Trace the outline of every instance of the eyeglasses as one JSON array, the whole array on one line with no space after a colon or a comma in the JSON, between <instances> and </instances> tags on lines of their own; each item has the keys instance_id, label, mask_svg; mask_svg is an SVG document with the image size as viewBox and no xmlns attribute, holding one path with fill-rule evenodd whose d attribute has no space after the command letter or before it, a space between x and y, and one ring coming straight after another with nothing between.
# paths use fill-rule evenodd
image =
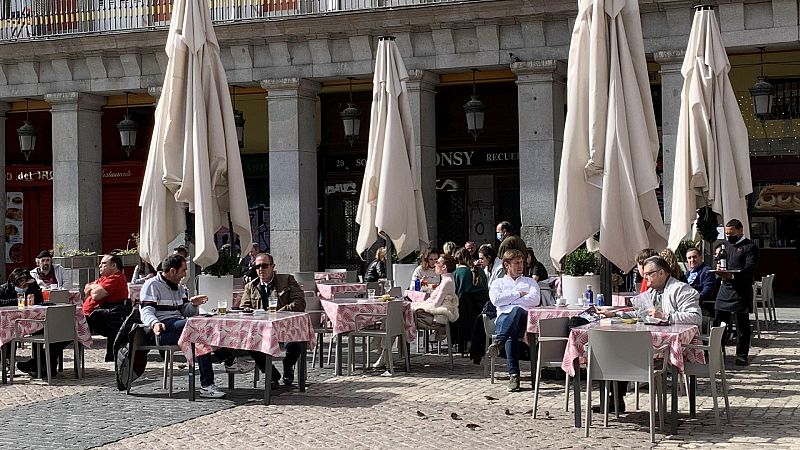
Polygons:
<instances>
[{"instance_id":1,"label":"eyeglasses","mask_svg":"<svg viewBox=\"0 0 800 450\"><path fill-rule=\"evenodd\" d=\"M662 270L660 269L659 269L652 271L643 273L642 276L646 278L649 277L658 272Z\"/></svg>"},{"instance_id":2,"label":"eyeglasses","mask_svg":"<svg viewBox=\"0 0 800 450\"><path fill-rule=\"evenodd\" d=\"M257 269L265 270L274 265L273 263L268 263L270 264L264 263L266 264L258 264L254 266Z\"/></svg>"}]
</instances>

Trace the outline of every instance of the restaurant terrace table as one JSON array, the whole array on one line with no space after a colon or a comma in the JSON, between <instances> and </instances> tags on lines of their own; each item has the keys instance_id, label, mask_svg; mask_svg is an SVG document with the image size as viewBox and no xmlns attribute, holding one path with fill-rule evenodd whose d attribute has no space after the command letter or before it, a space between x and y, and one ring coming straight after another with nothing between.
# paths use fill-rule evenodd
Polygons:
<instances>
[{"instance_id":1,"label":"restaurant terrace table","mask_svg":"<svg viewBox=\"0 0 800 450\"><path fill-rule=\"evenodd\" d=\"M704 363L705 357L702 350L683 348L684 344L692 343L699 334L699 330L696 325L684 324L677 324L666 326L645 325L640 323L634 324L602 324L598 322L594 322L587 325L573 328L570 334L562 363L562 369L573 377L575 427L581 427L580 384L580 364L586 362L585 351L585 345L589 342L588 330L595 328L619 332L642 331L650 331L654 347L669 345L669 363L671 367L671 405L672 409L671 434L677 434L677 380L678 372L683 372L684 360L691 362Z\"/></svg>"},{"instance_id":2,"label":"restaurant terrace table","mask_svg":"<svg viewBox=\"0 0 800 450\"><path fill-rule=\"evenodd\" d=\"M307 374L306 353L308 343L313 347L316 337L308 314L297 312L279 312L273 313L250 314L230 313L225 315L205 316L193 316L188 319L178 342L190 365L189 401L195 401L195 357L204 355L216 348L226 348L257 351L266 354L265 373L264 404L270 405L272 370L272 357L282 355L280 343L295 342L301 343L302 348L298 364L298 384L300 391L304 393ZM233 389L233 376L229 376L229 388Z\"/></svg>"},{"instance_id":3,"label":"restaurant terrace table","mask_svg":"<svg viewBox=\"0 0 800 450\"><path fill-rule=\"evenodd\" d=\"M337 294L350 292L355 293L367 293L366 283L337 283L317 282L317 288L320 298L330 300Z\"/></svg>"},{"instance_id":4,"label":"restaurant terrace table","mask_svg":"<svg viewBox=\"0 0 800 450\"><path fill-rule=\"evenodd\" d=\"M133 304L139 303L140 294L143 284L138 284L128 283L129 296ZM236 308L240 304L244 291L243 289L233 289L232 294L232 299L231 306Z\"/></svg>"},{"instance_id":5,"label":"restaurant terrace table","mask_svg":"<svg viewBox=\"0 0 800 450\"><path fill-rule=\"evenodd\" d=\"M6 348L12 339L38 332L44 327L43 323L37 322L25 321L19 323L19 327L15 326L15 320L22 319L44 320L47 306L33 306L20 309L16 306L8 306L6 307L0 307L0 347ZM92 342L91 333L86 318L80 305L76 305L75 310L75 323L78 342L82 345L87 346L91 346ZM2 382L4 385L7 381L6 379L5 354L2 363Z\"/></svg>"},{"instance_id":6,"label":"restaurant terrace table","mask_svg":"<svg viewBox=\"0 0 800 450\"><path fill-rule=\"evenodd\" d=\"M314 272L314 280L317 281L328 281L326 280L345 282L347 279L347 272Z\"/></svg>"},{"instance_id":7,"label":"restaurant terrace table","mask_svg":"<svg viewBox=\"0 0 800 450\"><path fill-rule=\"evenodd\" d=\"M332 325L332 331L336 338L335 375L342 375L341 365L342 361L342 335L358 330L355 318L357 314L386 314L388 302L372 301L365 299L338 299L332 300L322 299L321 304ZM404 302L404 331L406 343L413 342L416 338L416 328L414 315L409 302ZM371 325L379 320L375 317L361 316L360 325Z\"/></svg>"},{"instance_id":8,"label":"restaurant terrace table","mask_svg":"<svg viewBox=\"0 0 800 450\"><path fill-rule=\"evenodd\" d=\"M526 331L529 334L539 334L539 320L544 319L548 319L562 317L573 317L586 310L586 307L570 306L559 307L555 306L543 306L530 309L528 312L528 321Z\"/></svg>"}]
</instances>

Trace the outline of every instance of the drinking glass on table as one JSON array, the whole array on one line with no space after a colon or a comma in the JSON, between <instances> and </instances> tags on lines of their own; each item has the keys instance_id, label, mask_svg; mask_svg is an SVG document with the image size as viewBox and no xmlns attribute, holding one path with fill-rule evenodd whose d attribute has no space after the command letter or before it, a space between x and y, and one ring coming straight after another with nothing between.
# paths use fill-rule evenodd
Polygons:
<instances>
[{"instance_id":1,"label":"drinking glass on table","mask_svg":"<svg viewBox=\"0 0 800 450\"><path fill-rule=\"evenodd\" d=\"M367 290L368 296L368 300L370 301L374 301L375 299L376 290L374 289L369 289Z\"/></svg>"},{"instance_id":2,"label":"drinking glass on table","mask_svg":"<svg viewBox=\"0 0 800 450\"><path fill-rule=\"evenodd\" d=\"M278 298L275 292L271 292L273 293L269 296L268 303L268 308L269 312L273 312L273 313L277 311L278 299Z\"/></svg>"},{"instance_id":3,"label":"drinking glass on table","mask_svg":"<svg viewBox=\"0 0 800 450\"><path fill-rule=\"evenodd\" d=\"M218 304L217 310L220 315L226 315L227 311L227 301L223 300L220 300Z\"/></svg>"},{"instance_id":4,"label":"drinking glass on table","mask_svg":"<svg viewBox=\"0 0 800 450\"><path fill-rule=\"evenodd\" d=\"M19 294L17 294L18 305L18 309L24 309L26 306L26 301L25 294L21 293Z\"/></svg>"}]
</instances>

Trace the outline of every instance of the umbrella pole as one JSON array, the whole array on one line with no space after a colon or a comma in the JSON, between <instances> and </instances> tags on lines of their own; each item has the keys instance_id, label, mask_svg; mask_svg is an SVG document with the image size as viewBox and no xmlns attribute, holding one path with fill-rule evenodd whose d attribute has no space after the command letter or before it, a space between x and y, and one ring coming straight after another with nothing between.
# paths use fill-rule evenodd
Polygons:
<instances>
[{"instance_id":1,"label":"umbrella pole","mask_svg":"<svg viewBox=\"0 0 800 450\"><path fill-rule=\"evenodd\" d=\"M612 294L613 290L612 281L613 265L606 257L601 254L600 261L599 276L600 274L600 291L603 295L607 306L612 304Z\"/></svg>"},{"instance_id":2,"label":"umbrella pole","mask_svg":"<svg viewBox=\"0 0 800 450\"><path fill-rule=\"evenodd\" d=\"M385 241L386 253L386 274L387 280L393 281L393 275L392 252L392 241L388 236L381 234Z\"/></svg>"}]
</instances>

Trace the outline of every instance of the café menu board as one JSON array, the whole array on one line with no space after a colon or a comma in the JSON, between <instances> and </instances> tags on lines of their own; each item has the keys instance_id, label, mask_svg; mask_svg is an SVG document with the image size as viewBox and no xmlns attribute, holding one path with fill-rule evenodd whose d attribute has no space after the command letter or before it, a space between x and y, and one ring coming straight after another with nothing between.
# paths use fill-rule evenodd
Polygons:
<instances>
[{"instance_id":1,"label":"caf\u00e9 menu board","mask_svg":"<svg viewBox=\"0 0 800 450\"><path fill-rule=\"evenodd\" d=\"M5 259L5 263L23 263L23 192L7 192L5 231L6 252Z\"/></svg>"}]
</instances>

